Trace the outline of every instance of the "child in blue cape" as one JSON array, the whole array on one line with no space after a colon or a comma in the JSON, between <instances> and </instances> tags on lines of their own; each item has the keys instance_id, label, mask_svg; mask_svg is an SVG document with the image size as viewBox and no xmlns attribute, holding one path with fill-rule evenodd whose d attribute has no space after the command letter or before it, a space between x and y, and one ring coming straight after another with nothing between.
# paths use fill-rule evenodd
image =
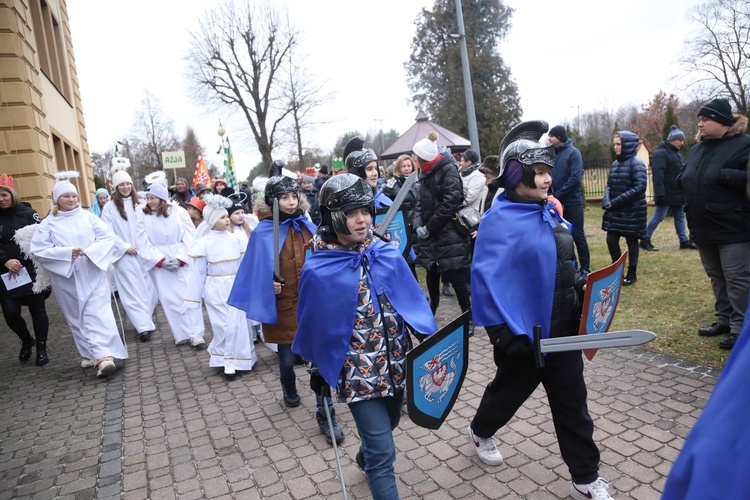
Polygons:
<instances>
[{"instance_id":1,"label":"child in blue cape","mask_svg":"<svg viewBox=\"0 0 750 500\"><path fill-rule=\"evenodd\" d=\"M392 200L381 191L378 181L380 177L380 173L377 163L378 158L376 154L372 149L364 148L364 141L360 136L356 136L347 143L344 153L345 165L348 173L353 174L363 179L371 188L373 192L375 210L392 206Z\"/></svg>"},{"instance_id":2,"label":"child in blue cape","mask_svg":"<svg viewBox=\"0 0 750 500\"><path fill-rule=\"evenodd\" d=\"M305 246L315 232L317 227L305 216L306 201L299 198L299 187L295 179L282 174L283 163L276 161L271 168L272 175L265 186L264 197L255 204L259 214L260 222L250 236L246 252L238 270L236 279L228 299L228 304L244 311L249 319L261 322L265 340L278 345L280 379L283 391L283 403L289 407L297 407L301 402L296 388L295 357L290 349L297 329L296 309L299 296L297 289L299 276L305 257ZM274 281L273 228L272 208L275 199L279 203L279 256L280 272L284 285Z\"/></svg>"},{"instance_id":3,"label":"child in blue cape","mask_svg":"<svg viewBox=\"0 0 750 500\"><path fill-rule=\"evenodd\" d=\"M317 367L311 381L313 389L324 394L334 386L339 402L348 403L362 442L356 461L364 468L373 499L399 499L393 464L396 457L392 431L398 424L404 395L406 354L411 347L407 324L422 334L433 334L437 329L430 307L404 259L395 247L373 237L371 226L374 209L372 188L356 175L343 174L326 181L320 192L322 224L312 243L313 253L304 266L299 284L300 298L297 313L299 328L292 347L294 352L305 357Z\"/></svg>"},{"instance_id":4,"label":"child in blue cape","mask_svg":"<svg viewBox=\"0 0 750 500\"><path fill-rule=\"evenodd\" d=\"M587 409L587 396L581 350L546 354L544 368L537 368L531 340L534 326L541 325L543 338L577 335L582 307L583 279L576 268L573 240L569 223L561 217L547 198L552 181L550 173L554 165L554 149L537 142L548 128L546 121L523 122L515 127L503 141L507 145L501 152L500 187L506 188L481 220L476 241L471 280L474 323L485 327L492 343L497 371L494 379L487 387L468 431L471 443L481 461L490 465L499 465L503 459L492 436L511 419L540 383L545 387L562 457L572 477L570 487L571 497L578 499L611 500L607 481L598 475L600 453L593 439L593 423Z\"/></svg>"}]
</instances>

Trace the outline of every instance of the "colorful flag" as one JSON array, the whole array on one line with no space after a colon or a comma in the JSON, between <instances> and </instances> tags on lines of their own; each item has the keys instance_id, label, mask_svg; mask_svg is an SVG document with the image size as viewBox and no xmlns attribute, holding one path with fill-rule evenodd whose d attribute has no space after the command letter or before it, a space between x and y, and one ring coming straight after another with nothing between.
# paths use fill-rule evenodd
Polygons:
<instances>
[{"instance_id":1,"label":"colorful flag","mask_svg":"<svg viewBox=\"0 0 750 500\"><path fill-rule=\"evenodd\" d=\"M199 154L192 185L194 187L199 183L201 183L208 186L210 183L210 176L201 154Z\"/></svg>"},{"instance_id":2,"label":"colorful flag","mask_svg":"<svg viewBox=\"0 0 750 500\"><path fill-rule=\"evenodd\" d=\"M224 160L224 167L225 167L223 176L225 181L227 182L227 186L236 192L237 190L237 186L232 154L230 144L228 136L225 140L224 153L225 151Z\"/></svg>"}]
</instances>

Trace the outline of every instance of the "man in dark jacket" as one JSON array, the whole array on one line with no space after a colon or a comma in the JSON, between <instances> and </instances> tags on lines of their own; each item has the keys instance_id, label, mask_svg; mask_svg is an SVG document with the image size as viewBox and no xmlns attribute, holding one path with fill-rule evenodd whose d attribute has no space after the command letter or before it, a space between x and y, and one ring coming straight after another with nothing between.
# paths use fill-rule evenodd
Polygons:
<instances>
[{"instance_id":1,"label":"man in dark jacket","mask_svg":"<svg viewBox=\"0 0 750 500\"><path fill-rule=\"evenodd\" d=\"M328 180L329 176L329 170L327 165L323 165L319 167L317 179L316 177L315 182L315 189L319 191L324 183Z\"/></svg>"},{"instance_id":2,"label":"man in dark jacket","mask_svg":"<svg viewBox=\"0 0 750 500\"><path fill-rule=\"evenodd\" d=\"M732 349L743 326L750 288L750 202L745 192L748 174L747 167L750 150L750 135L744 134L748 121L747 117L732 114L731 107L727 99L713 99L698 111L698 143L690 149L685 168L680 178L685 198L688 226L699 251L703 267L711 281L715 299L715 321L710 327L698 329L701 336L714 336L729 334L720 344L721 348Z\"/></svg>"},{"instance_id":3,"label":"man in dark jacket","mask_svg":"<svg viewBox=\"0 0 750 500\"><path fill-rule=\"evenodd\" d=\"M647 224L646 237L641 240L640 248L649 251L659 251L650 241L654 232L670 210L672 211L675 229L680 242L680 249L692 249L697 250L697 246L689 240L685 226L684 201L682 190L678 184L677 179L684 165L684 160L679 150L683 146L685 138L684 134L676 125L672 125L666 140L661 142L653 154L651 160L654 199L656 207L654 214Z\"/></svg>"},{"instance_id":4,"label":"man in dark jacket","mask_svg":"<svg viewBox=\"0 0 750 500\"><path fill-rule=\"evenodd\" d=\"M579 150L573 146L573 141L567 135L564 127L559 125L551 128L548 134L548 139L555 150L555 164L552 173L552 194L562 203L564 216L573 226L573 236L579 259L579 268L583 274L588 274L590 270L590 255L584 228L584 210L582 184L583 167L582 156Z\"/></svg>"}]
</instances>

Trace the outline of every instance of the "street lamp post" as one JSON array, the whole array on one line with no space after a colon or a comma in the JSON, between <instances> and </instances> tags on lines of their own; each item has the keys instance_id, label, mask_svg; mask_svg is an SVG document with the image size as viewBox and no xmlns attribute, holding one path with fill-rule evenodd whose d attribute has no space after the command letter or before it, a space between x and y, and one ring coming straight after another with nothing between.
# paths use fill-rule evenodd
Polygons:
<instances>
[{"instance_id":1,"label":"street lamp post","mask_svg":"<svg viewBox=\"0 0 750 500\"><path fill-rule=\"evenodd\" d=\"M221 153L223 160L224 170L222 177L226 171L227 167L227 159L225 153L224 134L225 136L226 130L219 119L219 125L217 129L217 134L221 139L220 153Z\"/></svg>"},{"instance_id":2,"label":"street lamp post","mask_svg":"<svg viewBox=\"0 0 750 500\"><path fill-rule=\"evenodd\" d=\"M384 146L383 128L382 124L384 119L380 118L375 118L377 119L373 119L373 121L379 121L380 125L380 132L381 152L381 156L385 149Z\"/></svg>"},{"instance_id":3,"label":"street lamp post","mask_svg":"<svg viewBox=\"0 0 750 500\"><path fill-rule=\"evenodd\" d=\"M570 108L575 108L577 111L577 130L578 134L581 134L580 121L580 106L578 105L574 106L570 106Z\"/></svg>"},{"instance_id":4,"label":"street lamp post","mask_svg":"<svg viewBox=\"0 0 750 500\"><path fill-rule=\"evenodd\" d=\"M461 0L455 0L459 32L464 85L466 104L468 125L471 145L481 158L475 112L468 56L462 11Z\"/></svg>"}]
</instances>

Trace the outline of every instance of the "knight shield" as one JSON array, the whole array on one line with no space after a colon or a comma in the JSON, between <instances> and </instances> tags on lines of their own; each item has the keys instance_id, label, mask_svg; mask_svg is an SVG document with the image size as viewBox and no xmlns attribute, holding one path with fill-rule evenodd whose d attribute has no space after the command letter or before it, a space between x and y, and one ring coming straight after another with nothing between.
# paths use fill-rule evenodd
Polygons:
<instances>
[{"instance_id":1,"label":"knight shield","mask_svg":"<svg viewBox=\"0 0 750 500\"><path fill-rule=\"evenodd\" d=\"M618 260L609 266L589 274L587 278L582 315L578 334L587 335L607 332L611 326L620 295L621 286L627 254L626 250ZM583 352L589 360L593 359L597 349L587 349Z\"/></svg>"},{"instance_id":2,"label":"knight shield","mask_svg":"<svg viewBox=\"0 0 750 500\"><path fill-rule=\"evenodd\" d=\"M390 244L394 245L404 257L407 257L411 248L411 232L407 223L406 215L404 209L399 209L389 226L381 233L390 237ZM385 217L388 209L379 209L375 217L374 224L376 227Z\"/></svg>"},{"instance_id":3,"label":"knight shield","mask_svg":"<svg viewBox=\"0 0 750 500\"><path fill-rule=\"evenodd\" d=\"M470 320L470 312L466 312L413 349L407 355L407 406L410 419L417 425L431 429L439 429L451 410L457 398L468 368L468 327Z\"/></svg>"}]
</instances>

